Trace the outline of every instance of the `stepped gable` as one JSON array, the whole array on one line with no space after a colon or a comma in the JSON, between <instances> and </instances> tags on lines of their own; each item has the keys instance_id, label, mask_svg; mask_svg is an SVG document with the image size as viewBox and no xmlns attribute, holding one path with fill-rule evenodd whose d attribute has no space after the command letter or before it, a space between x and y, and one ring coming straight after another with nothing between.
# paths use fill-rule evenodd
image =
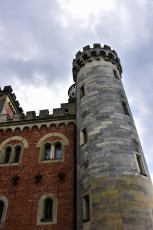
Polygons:
<instances>
[{"instance_id":1,"label":"stepped gable","mask_svg":"<svg viewBox=\"0 0 153 230\"><path fill-rule=\"evenodd\" d=\"M94 60L100 61L98 60L103 59L105 59L103 60L111 62L114 66L115 64L121 76L122 72L122 68L119 57L118 56L116 51L115 50L111 50L111 47L107 45L104 45L102 48L101 45L102 44L96 43L92 45L94 46L92 47L88 45L84 47L83 48L83 52L79 51L76 53L76 57L73 61L72 65L73 67L72 69L74 82L76 82L76 81L77 74L81 68L82 67L87 63L91 62Z\"/></svg>"},{"instance_id":2,"label":"stepped gable","mask_svg":"<svg viewBox=\"0 0 153 230\"><path fill-rule=\"evenodd\" d=\"M0 96L3 95L7 95L9 98L17 114L18 113L23 113L23 109L21 108L19 103L17 99L16 101L16 96L13 92L13 90L11 86L4 86L3 91L0 87Z\"/></svg>"}]
</instances>

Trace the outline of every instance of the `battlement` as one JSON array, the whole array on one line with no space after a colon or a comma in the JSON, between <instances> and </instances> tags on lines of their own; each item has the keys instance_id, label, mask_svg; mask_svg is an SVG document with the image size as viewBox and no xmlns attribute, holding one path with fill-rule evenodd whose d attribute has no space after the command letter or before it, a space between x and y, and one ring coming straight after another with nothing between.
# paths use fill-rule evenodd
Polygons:
<instances>
[{"instance_id":1,"label":"battlement","mask_svg":"<svg viewBox=\"0 0 153 230\"><path fill-rule=\"evenodd\" d=\"M65 103L61 104L61 108L57 108L53 109L53 113L51 114L50 114L48 109L39 111L39 115L34 111L28 111L27 110L26 115L22 113L15 113L13 116L13 118L11 118L6 114L0 115L0 123L6 123L23 122L27 122L36 121L38 122L42 120L50 120L56 119L56 116L59 119L65 117L71 116L75 116L76 114L76 105L75 101L71 103Z\"/></svg>"},{"instance_id":2,"label":"battlement","mask_svg":"<svg viewBox=\"0 0 153 230\"><path fill-rule=\"evenodd\" d=\"M73 65L72 63L73 68L72 69L74 82L76 82L77 73L78 73L82 66L83 66L87 63L91 62L94 60L95 60L99 61L101 58L112 63L114 66L115 64L120 74L122 73L122 68L119 57L118 56L116 51L115 50L111 50L111 47L107 45L105 45L102 47L101 48L101 44L97 43L96 44L93 44L93 46L86 45L88 46L83 47L83 52L79 51L76 53L76 57L73 61Z\"/></svg>"}]
</instances>

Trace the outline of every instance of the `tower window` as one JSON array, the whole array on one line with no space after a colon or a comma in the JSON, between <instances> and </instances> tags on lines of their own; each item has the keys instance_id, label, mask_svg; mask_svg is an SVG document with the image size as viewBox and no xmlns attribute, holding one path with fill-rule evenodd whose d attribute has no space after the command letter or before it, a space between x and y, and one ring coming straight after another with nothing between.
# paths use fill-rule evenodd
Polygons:
<instances>
[{"instance_id":1,"label":"tower window","mask_svg":"<svg viewBox=\"0 0 153 230\"><path fill-rule=\"evenodd\" d=\"M62 157L62 153L61 144L60 143L56 143L55 146L55 159L61 159Z\"/></svg>"},{"instance_id":2,"label":"tower window","mask_svg":"<svg viewBox=\"0 0 153 230\"><path fill-rule=\"evenodd\" d=\"M141 175L147 176L145 170L144 165L142 159L142 157L138 154L136 154L136 157L139 171Z\"/></svg>"},{"instance_id":3,"label":"tower window","mask_svg":"<svg viewBox=\"0 0 153 230\"><path fill-rule=\"evenodd\" d=\"M1 223L3 211L4 209L4 202L0 200L0 223Z\"/></svg>"},{"instance_id":4,"label":"tower window","mask_svg":"<svg viewBox=\"0 0 153 230\"><path fill-rule=\"evenodd\" d=\"M64 111L65 115L68 115L68 109L65 109L65 113Z\"/></svg>"},{"instance_id":5,"label":"tower window","mask_svg":"<svg viewBox=\"0 0 153 230\"><path fill-rule=\"evenodd\" d=\"M119 80L119 77L116 71L114 70L113 69L114 75L114 77Z\"/></svg>"},{"instance_id":6,"label":"tower window","mask_svg":"<svg viewBox=\"0 0 153 230\"><path fill-rule=\"evenodd\" d=\"M82 146L86 144L87 142L87 132L85 127L81 132L80 135L80 146Z\"/></svg>"},{"instance_id":7,"label":"tower window","mask_svg":"<svg viewBox=\"0 0 153 230\"><path fill-rule=\"evenodd\" d=\"M122 105L124 110L124 113L129 116L130 116L129 111L127 105L125 101L122 101Z\"/></svg>"},{"instance_id":8,"label":"tower window","mask_svg":"<svg viewBox=\"0 0 153 230\"><path fill-rule=\"evenodd\" d=\"M83 84L82 87L80 89L80 98L82 98L85 94L85 88Z\"/></svg>"},{"instance_id":9,"label":"tower window","mask_svg":"<svg viewBox=\"0 0 153 230\"><path fill-rule=\"evenodd\" d=\"M86 222L90 220L90 208L89 195L85 195L83 198L83 222Z\"/></svg>"}]
</instances>

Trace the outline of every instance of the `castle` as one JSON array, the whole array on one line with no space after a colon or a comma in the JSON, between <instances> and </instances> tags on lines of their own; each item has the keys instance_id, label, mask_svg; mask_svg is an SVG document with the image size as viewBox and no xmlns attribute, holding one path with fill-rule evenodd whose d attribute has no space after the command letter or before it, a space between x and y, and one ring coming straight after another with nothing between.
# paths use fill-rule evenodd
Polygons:
<instances>
[{"instance_id":1,"label":"castle","mask_svg":"<svg viewBox=\"0 0 153 230\"><path fill-rule=\"evenodd\" d=\"M48 110L41 110L38 116L34 110L24 114L11 87L6 85L0 92L0 228L6 230L153 230L153 189L147 166L122 82L122 68L118 54L107 45L93 44L93 47L85 46L82 51L77 52L72 68L74 83L68 90L68 103L61 104L61 108L54 109L51 115Z\"/></svg>"}]
</instances>

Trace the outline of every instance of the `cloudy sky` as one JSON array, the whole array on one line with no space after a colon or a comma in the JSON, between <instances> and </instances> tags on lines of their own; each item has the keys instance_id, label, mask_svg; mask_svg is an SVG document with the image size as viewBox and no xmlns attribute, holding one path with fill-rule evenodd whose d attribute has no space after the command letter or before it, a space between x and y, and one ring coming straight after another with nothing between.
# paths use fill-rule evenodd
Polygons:
<instances>
[{"instance_id":1,"label":"cloudy sky","mask_svg":"<svg viewBox=\"0 0 153 230\"><path fill-rule=\"evenodd\" d=\"M123 82L134 117L146 158L149 166L150 172L153 177L153 124L151 119L153 112L153 56L152 52L153 42L153 0L49 0L0 0L0 85L2 89L6 85L12 85L16 95L24 112L34 110L38 113L40 109L47 109L52 110L68 100L67 91L69 87L73 82L72 75L72 61L76 52L84 46L90 44L96 43L107 44L117 51L122 63L123 71Z\"/></svg>"}]
</instances>

